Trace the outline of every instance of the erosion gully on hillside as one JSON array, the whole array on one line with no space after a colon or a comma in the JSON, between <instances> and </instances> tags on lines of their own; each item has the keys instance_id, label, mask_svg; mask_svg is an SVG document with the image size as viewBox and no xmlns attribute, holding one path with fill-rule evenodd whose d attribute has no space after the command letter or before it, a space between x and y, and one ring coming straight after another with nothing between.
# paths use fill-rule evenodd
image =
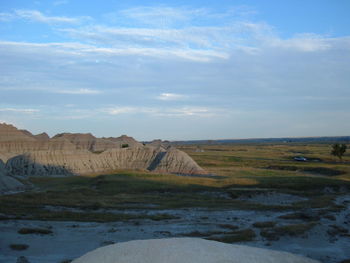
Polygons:
<instances>
[{"instance_id":1,"label":"erosion gully on hillside","mask_svg":"<svg viewBox=\"0 0 350 263\"><path fill-rule=\"evenodd\" d=\"M249 245L287 251L317 259L325 263L338 263L350 258L350 192L348 156L344 157L344 163L337 162L329 157L328 145L260 145L186 146L182 148L204 168L215 176L194 177L173 175L164 175L131 171L119 171L114 174L91 177L37 178L30 178L30 183L35 187L30 191L0 197L0 230L2 234L0 241L0 262L15 262L23 256L30 262L68 262L95 248L118 242L139 239L189 236L198 237L230 243L241 243ZM301 163L293 161L292 157L302 151L309 157L319 158L319 161ZM328 174L316 173L330 170L339 172Z\"/></svg>"}]
</instances>

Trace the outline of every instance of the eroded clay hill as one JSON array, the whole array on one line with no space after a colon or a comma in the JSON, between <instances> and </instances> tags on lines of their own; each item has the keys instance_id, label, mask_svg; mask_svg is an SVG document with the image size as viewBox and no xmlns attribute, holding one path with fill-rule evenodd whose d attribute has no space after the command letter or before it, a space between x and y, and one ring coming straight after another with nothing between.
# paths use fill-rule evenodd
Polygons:
<instances>
[{"instance_id":1,"label":"eroded clay hill","mask_svg":"<svg viewBox=\"0 0 350 263\"><path fill-rule=\"evenodd\" d=\"M6 175L5 165L1 159L0 160L0 194L16 191L22 190L26 187L23 184L16 179L10 176Z\"/></svg>"},{"instance_id":2,"label":"eroded clay hill","mask_svg":"<svg viewBox=\"0 0 350 263\"><path fill-rule=\"evenodd\" d=\"M206 172L200 167L185 153L170 146L165 148L158 145L143 145L132 138L124 135L117 138L97 138L90 134L83 134L63 133L50 138L45 133L37 135L33 135L29 132L24 130L19 130L12 125L0 124L0 158L6 162L5 169L6 175L21 176L77 175L101 172L106 172L118 169L133 169L146 170L163 173L196 174L205 174Z\"/></svg>"}]
</instances>

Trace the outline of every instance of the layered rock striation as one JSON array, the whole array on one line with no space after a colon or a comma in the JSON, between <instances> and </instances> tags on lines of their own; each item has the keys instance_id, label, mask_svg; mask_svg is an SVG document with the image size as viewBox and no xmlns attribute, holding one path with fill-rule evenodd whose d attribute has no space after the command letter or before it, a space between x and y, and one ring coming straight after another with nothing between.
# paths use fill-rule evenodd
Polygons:
<instances>
[{"instance_id":1,"label":"layered rock striation","mask_svg":"<svg viewBox=\"0 0 350 263\"><path fill-rule=\"evenodd\" d=\"M185 153L170 146L165 147L152 145L143 145L132 138L124 135L117 138L97 138L90 134L81 134L65 133L59 134L50 139L47 134L33 135L27 131L19 130L12 125L0 124L0 158L6 161L6 174L14 176L58 176L87 174L103 172L107 172L119 169L132 169L147 170L162 173L195 174L205 174L206 172L194 161Z\"/></svg>"}]
</instances>

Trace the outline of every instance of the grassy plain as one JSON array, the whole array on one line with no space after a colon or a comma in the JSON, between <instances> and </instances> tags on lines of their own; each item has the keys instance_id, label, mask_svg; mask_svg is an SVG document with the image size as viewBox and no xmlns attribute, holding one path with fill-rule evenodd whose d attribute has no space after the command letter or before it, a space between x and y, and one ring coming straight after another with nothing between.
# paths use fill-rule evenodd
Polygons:
<instances>
[{"instance_id":1,"label":"grassy plain","mask_svg":"<svg viewBox=\"0 0 350 263\"><path fill-rule=\"evenodd\" d=\"M119 171L106 175L82 176L59 178L40 177L30 178L30 182L35 186L33 191L0 197L0 212L3 218L9 217L48 220L66 220L103 222L144 218L154 220L172 219L171 215L164 214L158 215L129 214L113 212L110 210L137 209L164 209L196 207L203 207L211 209L223 209L276 210L280 211L297 210L308 208L320 208L332 210L341 209L332 202L339 192L346 191L350 188L350 154L345 155L342 162L330 155L330 144L309 144L286 143L282 144L246 144L218 145L189 145L177 146L181 150L187 152L195 161L212 175L206 177L184 176L169 174L155 174L143 171ZM276 205L256 203L237 199L242 194L263 192L270 191L293 194L309 198L305 201L296 202L292 205ZM311 161L303 162L294 161L293 156L301 155L306 157ZM53 211L47 208L51 206L56 207L72 208L70 210Z\"/></svg>"}]
</instances>

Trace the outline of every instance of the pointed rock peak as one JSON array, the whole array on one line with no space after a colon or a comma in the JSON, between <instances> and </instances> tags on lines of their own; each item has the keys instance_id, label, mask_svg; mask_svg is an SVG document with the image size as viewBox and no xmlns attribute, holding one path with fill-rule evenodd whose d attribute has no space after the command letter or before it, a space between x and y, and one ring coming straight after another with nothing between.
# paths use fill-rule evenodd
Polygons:
<instances>
[{"instance_id":1,"label":"pointed rock peak","mask_svg":"<svg viewBox=\"0 0 350 263\"><path fill-rule=\"evenodd\" d=\"M160 139L156 139L152 141L151 140L150 144L159 144L163 141Z\"/></svg>"},{"instance_id":2,"label":"pointed rock peak","mask_svg":"<svg viewBox=\"0 0 350 263\"><path fill-rule=\"evenodd\" d=\"M68 140L73 143L87 142L87 141L91 143L95 141L96 139L97 138L90 133L62 133L54 136L53 138L64 138Z\"/></svg>"},{"instance_id":3,"label":"pointed rock peak","mask_svg":"<svg viewBox=\"0 0 350 263\"><path fill-rule=\"evenodd\" d=\"M167 149L171 146L169 141L163 141L159 139L151 141L148 145L147 143L147 145L155 147L161 147L165 149Z\"/></svg>"},{"instance_id":4,"label":"pointed rock peak","mask_svg":"<svg viewBox=\"0 0 350 263\"><path fill-rule=\"evenodd\" d=\"M28 136L33 137L35 136L30 132L28 130L22 129L20 130L18 130Z\"/></svg>"},{"instance_id":5,"label":"pointed rock peak","mask_svg":"<svg viewBox=\"0 0 350 263\"><path fill-rule=\"evenodd\" d=\"M120 148L126 148L133 147L131 148L138 147L143 147L143 144L137 141L132 137L125 135L123 135L119 137L114 137L102 138L109 141L111 141L118 144Z\"/></svg>"},{"instance_id":6,"label":"pointed rock peak","mask_svg":"<svg viewBox=\"0 0 350 263\"><path fill-rule=\"evenodd\" d=\"M49 140L50 139L49 135L45 132L38 134L34 136L36 139L41 140Z\"/></svg>"},{"instance_id":7,"label":"pointed rock peak","mask_svg":"<svg viewBox=\"0 0 350 263\"><path fill-rule=\"evenodd\" d=\"M63 138L67 140L76 146L76 149L81 150L94 150L94 144L96 143L97 139L97 138L90 133L62 133L52 137L55 138Z\"/></svg>"},{"instance_id":8,"label":"pointed rock peak","mask_svg":"<svg viewBox=\"0 0 350 263\"><path fill-rule=\"evenodd\" d=\"M0 123L0 141L35 141L35 137L34 139L33 136L29 131L24 130L20 130L18 129L14 126L10 124L2 123Z\"/></svg>"},{"instance_id":9,"label":"pointed rock peak","mask_svg":"<svg viewBox=\"0 0 350 263\"><path fill-rule=\"evenodd\" d=\"M63 137L66 133L60 133L55 135L51 138L54 139Z\"/></svg>"},{"instance_id":10,"label":"pointed rock peak","mask_svg":"<svg viewBox=\"0 0 350 263\"><path fill-rule=\"evenodd\" d=\"M61 137L68 138L97 138L90 133L59 133L52 137L55 138Z\"/></svg>"},{"instance_id":11,"label":"pointed rock peak","mask_svg":"<svg viewBox=\"0 0 350 263\"><path fill-rule=\"evenodd\" d=\"M5 129L12 130L10 129L14 130L18 130L16 127L10 124L4 123L0 123L0 129Z\"/></svg>"},{"instance_id":12,"label":"pointed rock peak","mask_svg":"<svg viewBox=\"0 0 350 263\"><path fill-rule=\"evenodd\" d=\"M126 135L122 135L116 138L117 139L131 139L136 141L134 138Z\"/></svg>"},{"instance_id":13,"label":"pointed rock peak","mask_svg":"<svg viewBox=\"0 0 350 263\"><path fill-rule=\"evenodd\" d=\"M136 143L136 142L138 143L134 138L126 135L122 135L118 137L113 137L105 138L105 139L113 141L119 141L117 142L124 141L131 141Z\"/></svg>"}]
</instances>

